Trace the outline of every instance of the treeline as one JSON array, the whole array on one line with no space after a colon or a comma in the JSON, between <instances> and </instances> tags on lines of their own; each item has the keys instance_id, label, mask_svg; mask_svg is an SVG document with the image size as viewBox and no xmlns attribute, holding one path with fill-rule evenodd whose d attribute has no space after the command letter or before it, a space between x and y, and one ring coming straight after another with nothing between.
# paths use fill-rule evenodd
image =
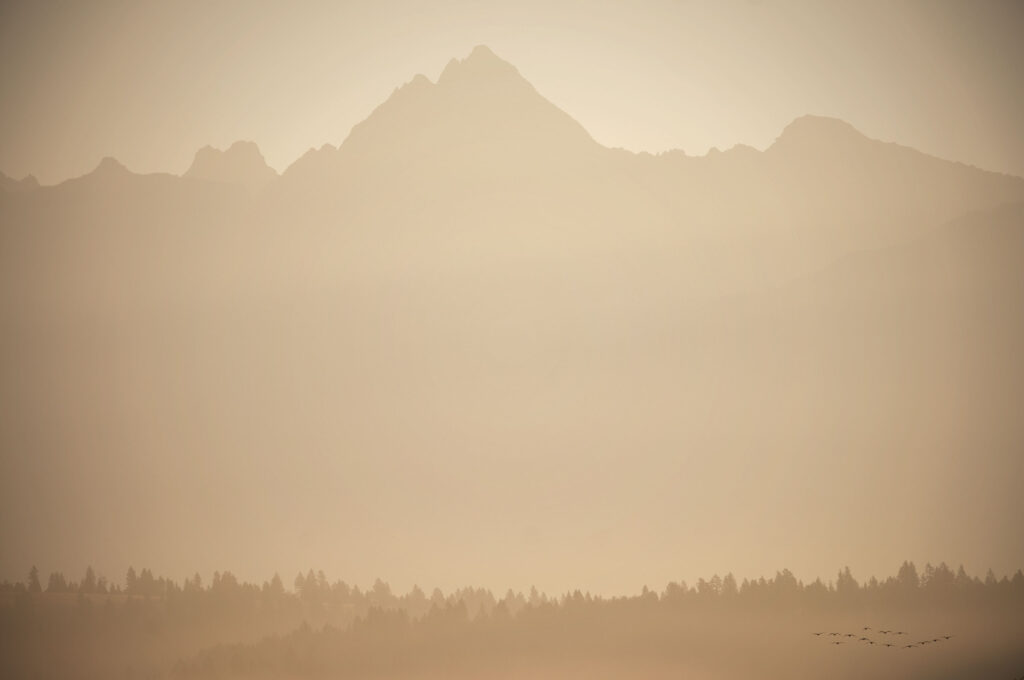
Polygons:
<instances>
[{"instance_id":1,"label":"treeline","mask_svg":"<svg viewBox=\"0 0 1024 680\"><path fill-rule=\"evenodd\" d=\"M929 624L945 618L959 626L992 624L1006 614L1017 628L1003 626L986 635L994 640L1006 630L1020 630L1024 600L1024 574L973 576L945 565L918 567L906 561L894 576L860 582L846 568L832 581L803 583L786 569L769 578L738 581L730 574L697 580L693 585L674 581L659 592L644 587L637 596L601 597L578 591L551 597L533 588L527 593L508 591L498 598L487 589L465 588L446 594L435 588L429 595L418 587L398 595L381 579L365 590L311 570L296 577L288 588L277 575L261 584L242 582L229 572L217 572L208 584L197 575L180 582L129 568L122 583L107 583L89 568L78 582L51 573L45 585L34 567L24 582L0 584L0 677L109 678L160 677L175 668L185 675L256 675L263 666L283 675L344 675L338 668L362 669L371 674L391 672L378 666L382 658L405 659L402 672L451 662L486 665L492 651L503 659L526 655L541 664L564 653L586 659L619 649L616 663L640 654L681 663L680 648L698 656L708 650L720 650L727 659L728 641L738 639L753 649L796 626L792 639L803 640L811 628L829 628L847 620L854 629L883 620L906 627L916 618ZM765 639L764 625L773 630Z\"/></svg>"},{"instance_id":2,"label":"treeline","mask_svg":"<svg viewBox=\"0 0 1024 680\"><path fill-rule=\"evenodd\" d=\"M186 678L480 678L526 677L655 679L685 677L746 678L830 677L882 679L1012 677L1024 667L1024 573L998 579L990 572L982 579L942 565L918 569L907 561L894 577L860 583L844 568L834 583L801 583L786 569L771 578L738 582L730 576L698 580L693 587L673 582L660 594L646 588L637 596L602 598L576 591L533 603L508 595L489 609L480 608L474 615L464 601L435 605L418 619L404 611L373 608L347 629L302 627L284 636L272 635L257 643L218 645L175 665L174 675ZM927 647L823 641L815 632L842 631L839 641L877 636L888 627L907 631L908 641L943 635L944 646ZM902 638L878 638L879 643Z\"/></svg>"},{"instance_id":3,"label":"treeline","mask_svg":"<svg viewBox=\"0 0 1024 680\"><path fill-rule=\"evenodd\" d=\"M23 583L11 583L7 581L0 583L0 591L36 593L46 592L51 593L116 594L124 594L151 596L160 596L175 588L175 584L168 579L154 577L151 570L143 568L139 574L130 566L126 574L124 587L109 583L105 577L97 575L91 566L87 567L83 578L77 582L67 579L61 571L50 572L45 589L41 584L39 569L34 565L29 572L27 580Z\"/></svg>"},{"instance_id":4,"label":"treeline","mask_svg":"<svg viewBox=\"0 0 1024 680\"><path fill-rule=\"evenodd\" d=\"M80 581L69 580L62 572L51 572L44 588L37 568L33 565L25 582L0 581L0 592L17 595L54 594L112 595L111 602L133 597L160 599L169 603L211 601L248 610L263 607L275 609L294 607L321 618L344 611L349 619L373 609L402 610L414 618L424 615L433 607L462 601L471 617L481 613L490 614L500 602L512 614L526 606L577 598L596 599L588 593L572 592L553 599L533 588L526 594L509 589L500 599L487 589L466 587L446 595L436 587L429 596L417 585L405 594L395 594L387 583L379 579L367 590L341 580L329 581L323 571L299 573L288 589L278 574L260 584L239 581L230 571L214 572L211 583L205 584L199 573L179 583L165 577L155 577L149 568L127 570L123 584L111 583L88 567ZM731 574L701 578L691 585L685 581L671 582L658 594L645 586L638 597L678 601L730 601L815 604L865 604L877 601L896 602L959 601L983 600L1024 594L1024 571L1019 569L1011 576L996 577L990 568L984 578L967 574L962 565L955 571L943 562L936 566L928 564L920 572L913 562L905 561L894 576L858 581L847 567L840 571L834 581L801 582L787 568L777 572L773 578L744 579L740 582Z\"/></svg>"},{"instance_id":5,"label":"treeline","mask_svg":"<svg viewBox=\"0 0 1024 680\"><path fill-rule=\"evenodd\" d=\"M46 587L42 585L39 570L33 565L25 582L0 581L0 595L7 595L0 603L30 605L34 602L44 606L49 602L69 603L68 595L84 596L73 600L77 605L88 607L96 603L133 604L142 608L147 602L172 611L200 606L206 614L212 609L218 609L229 615L233 610L246 615L265 610L275 612L288 611L301 612L313 622L344 626L373 608L404 611L415 617L423 615L433 606L454 602L464 602L471 612L491 611L499 600L487 589L469 587L458 589L447 595L436 587L429 596L417 585L405 594L394 594L389 584L379 579L367 590L340 580L329 581L323 571L299 573L288 589L278 574L261 584L240 581L231 571L214 572L211 582L205 583L198 573L180 583L166 577L155 577L149 568L138 571L129 566L123 584L109 582L88 567L81 581L70 580L60 571L50 573ZM517 608L529 603L547 602L549 598L533 588L528 596L508 590L504 599Z\"/></svg>"},{"instance_id":6,"label":"treeline","mask_svg":"<svg viewBox=\"0 0 1024 680\"><path fill-rule=\"evenodd\" d=\"M984 604L1003 597L1024 598L1024 572L1019 569L1011 576L997 578L990 568L984 578L968 575L962 565L955 571L943 562L936 566L928 564L920 572L913 562L905 561L895 575L881 580L873 576L862 583L855 579L848 566L839 572L835 581L823 582L820 578L806 584L798 579L786 568L770 579L743 580L739 585L730 573L723 578L715 576L709 580L699 579L692 588L684 582L669 583L661 598L671 600L731 602L738 601L754 604L821 606L869 606L877 604L893 605L960 604Z\"/></svg>"}]
</instances>

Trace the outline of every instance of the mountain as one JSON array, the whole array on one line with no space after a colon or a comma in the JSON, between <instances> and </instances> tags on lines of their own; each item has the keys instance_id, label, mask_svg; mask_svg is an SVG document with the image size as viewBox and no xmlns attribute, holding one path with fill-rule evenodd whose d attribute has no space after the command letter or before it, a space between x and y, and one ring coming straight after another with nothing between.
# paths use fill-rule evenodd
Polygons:
<instances>
[{"instance_id":1,"label":"mountain","mask_svg":"<svg viewBox=\"0 0 1024 680\"><path fill-rule=\"evenodd\" d=\"M249 221L246 217L252 199L244 188L178 177L167 173L137 174L112 157L106 157L88 174L28 192L0 194L0 262L6 270L0 277L7 289L0 297L0 308L10 315L4 321L12 329L32 318L44 317L60 323L76 314L101 315L123 305L145 308L170 303L174 296L203 285L197 278L199 263L217 261L214 269L223 270L228 253L224 236Z\"/></svg>"},{"instance_id":2,"label":"mountain","mask_svg":"<svg viewBox=\"0 0 1024 680\"><path fill-rule=\"evenodd\" d=\"M829 226L841 229L844 221L857 225L856 233L845 235L846 246L872 246L896 243L917 232L956 218L962 214L1021 199L1022 178L985 171L959 163L941 160L905 146L869 139L844 122L806 115L790 124L765 154L772 167L775 182L770 185L773 192L788 196L794 222L808 222L818 229Z\"/></svg>"},{"instance_id":3,"label":"mountain","mask_svg":"<svg viewBox=\"0 0 1024 680\"><path fill-rule=\"evenodd\" d=\"M213 557L227 535L253 548L253 568L280 569L259 561L259 545L340 546L345 559L402 561L366 536L393 536L396 525L422 549L423 579L473 581L476 564L452 575L445 550L471 541L501 581L536 568L567 582L565 549L586 555L598 579L613 583L621 555L640 549L668 570L682 559L676 547L759 533L768 564L887 545L950 557L984 554L992 536L975 528L1022 520L1011 478L992 479L996 464L1024 445L1015 407L1024 395L1020 366L1024 179L984 171L870 138L834 118L800 117L764 152L744 146L695 158L678 151L655 156L604 148L491 51L479 48L447 66L436 83L419 76L396 91L341 143L308 153L254 194L251 178L266 174L254 146L200 154L186 176L134 174L110 158L84 177L26 192L0 192L0 445L6 452L0 510L13 555L48 542L91 546L124 535L157 553L176 538ZM46 530L22 534L29 510L61 496L81 499L79 513L40 520ZM938 526L927 510L957 488L977 499L957 524ZM255 490L236 507L222 508L224 488ZM572 510L553 511L568 488L580 502ZM281 515L272 499L303 499ZM798 526L804 539L779 534L781 526ZM75 496L88 479L91 496ZM367 490L387 487L386 500Z\"/></svg>"},{"instance_id":4,"label":"mountain","mask_svg":"<svg viewBox=\"0 0 1024 680\"><path fill-rule=\"evenodd\" d=\"M297 201L307 206L303 219L313 223L345 223L353 234L403 229L410 244L421 237L430 243L413 245L414 249L442 244L501 253L531 233L557 221L562 227L592 222L599 217L592 195L613 192L625 182L615 168L602 161L607 154L578 123L539 94L513 66L480 45L466 59L450 61L435 84L420 74L399 88L350 132L341 145L312 150L284 171L281 182L269 193L286 214ZM476 225L487 223L486 237Z\"/></svg>"},{"instance_id":5,"label":"mountain","mask_svg":"<svg viewBox=\"0 0 1024 680\"><path fill-rule=\"evenodd\" d=\"M224 152L207 145L197 152L191 165L182 177L193 179L217 182L244 187L253 192L258 192L278 177L277 172L268 166L257 145L248 141L237 141Z\"/></svg>"},{"instance_id":6,"label":"mountain","mask_svg":"<svg viewBox=\"0 0 1024 680\"><path fill-rule=\"evenodd\" d=\"M745 244L771 249L783 242L804 253L792 253L810 261L833 258L847 251L892 245L967 212L1022 199L1024 180L936 158L904 146L869 139L844 121L817 116L805 116L792 122L762 154L747 147L696 158L677 153L627 159L634 172L674 214L676 223L699 228L694 237L741 247Z\"/></svg>"},{"instance_id":7,"label":"mountain","mask_svg":"<svg viewBox=\"0 0 1024 680\"><path fill-rule=\"evenodd\" d=\"M311 151L288 168L272 192L267 212L294 221L290 205L304 204L303 222L346 225L338 247L354 238L370 249L386 243L387 252L373 252L373 262L392 261L395 269L408 269L410 257L422 262L444 262L455 251L495 264L525 257L550 263L566 257L575 262L613 261L633 271L624 275L645 287L718 294L777 284L852 250L882 247L903 241L969 211L1024 199L1024 180L935 158L909 148L869 139L842 121L816 116L797 118L764 153L746 146L693 158L679 152L653 156L603 148L578 123L539 94L515 68L482 46L462 60L452 60L435 83L420 75L399 88L338 146ZM398 230L402 238L381 240L372 235Z\"/></svg>"},{"instance_id":8,"label":"mountain","mask_svg":"<svg viewBox=\"0 0 1024 680\"><path fill-rule=\"evenodd\" d=\"M16 180L0 172L0 191L16 192L27 191L38 188L39 184L34 175L28 175L20 180Z\"/></svg>"},{"instance_id":9,"label":"mountain","mask_svg":"<svg viewBox=\"0 0 1024 680\"><path fill-rule=\"evenodd\" d=\"M364 170L393 172L410 164L422 172L431 167L435 171L496 170L519 159L535 161L538 155L556 159L598 148L596 144L579 123L545 99L523 78L515 67L499 58L486 46L478 46L463 60L452 59L434 84L421 74L400 87L365 120L355 126L337 151L330 172L344 173L347 165L356 165ZM285 178L309 176L310 172L301 158L286 170Z\"/></svg>"}]
</instances>

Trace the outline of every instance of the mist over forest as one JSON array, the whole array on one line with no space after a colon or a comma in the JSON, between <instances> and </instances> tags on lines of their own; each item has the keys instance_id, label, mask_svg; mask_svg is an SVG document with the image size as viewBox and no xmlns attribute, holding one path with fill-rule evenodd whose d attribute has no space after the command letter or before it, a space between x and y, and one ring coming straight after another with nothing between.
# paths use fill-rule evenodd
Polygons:
<instances>
[{"instance_id":1,"label":"mist over forest","mask_svg":"<svg viewBox=\"0 0 1024 680\"><path fill-rule=\"evenodd\" d=\"M678 677L681 671L696 677L741 678L757 672L773 677L909 678L1010 677L1024 663L1023 634L1024 574L971 576L963 569L904 562L895 575L858 581L847 567L827 581L799 582L787 568L768 578L738 581L732 574L669 583L660 592L644 586L638 594L610 598L576 591L550 596L537 590L496 594L482 587L396 593L380 578L365 589L308 569L287 586L278 574L261 584L241 582L230 572L215 572L209 585L198 574L181 582L154 576L151 570L128 568L124 581L110 584L89 567L79 582L53 571L45 581L34 566L25 581L0 584L0 667L6 677L115 678L529 677Z\"/></svg>"}]
</instances>

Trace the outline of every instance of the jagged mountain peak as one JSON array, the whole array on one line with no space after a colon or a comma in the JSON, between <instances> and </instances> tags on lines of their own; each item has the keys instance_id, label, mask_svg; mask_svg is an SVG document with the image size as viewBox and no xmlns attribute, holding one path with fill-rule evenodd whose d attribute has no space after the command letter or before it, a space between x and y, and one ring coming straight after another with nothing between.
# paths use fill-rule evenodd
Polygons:
<instances>
[{"instance_id":1,"label":"jagged mountain peak","mask_svg":"<svg viewBox=\"0 0 1024 680\"><path fill-rule=\"evenodd\" d=\"M130 174L130 171L122 163L112 156L105 156L100 162L91 174L98 175Z\"/></svg>"},{"instance_id":2,"label":"jagged mountain peak","mask_svg":"<svg viewBox=\"0 0 1024 680\"><path fill-rule=\"evenodd\" d=\"M470 145L477 149L554 149L572 145L594 145L593 140L577 121L546 99L509 63L484 46L478 46L463 60L452 59L435 84L420 75L399 89L364 121L356 126L340 149L348 151L388 148L392 151L382 155L447 152Z\"/></svg>"},{"instance_id":3,"label":"jagged mountain peak","mask_svg":"<svg viewBox=\"0 0 1024 680\"><path fill-rule=\"evenodd\" d=\"M599 147L579 123L545 98L512 65L481 44L464 59L452 59L435 84L420 73L399 87L364 120L354 126L336 153L308 153L291 165L285 173L291 183L300 177L337 173L357 174L375 168L392 168L397 164L403 166L403 175L421 163L438 164L445 168L462 167L504 169L529 157L542 164L541 158L578 161L581 149L592 151Z\"/></svg>"},{"instance_id":4,"label":"jagged mountain peak","mask_svg":"<svg viewBox=\"0 0 1024 680\"><path fill-rule=\"evenodd\" d=\"M465 59L451 59L442 72L438 80L439 85L455 83L464 80L506 78L510 77L522 79L517 68L513 65L497 56L490 48L484 45L477 45Z\"/></svg>"},{"instance_id":5,"label":"jagged mountain peak","mask_svg":"<svg viewBox=\"0 0 1024 680\"><path fill-rule=\"evenodd\" d=\"M182 177L193 179L219 182L243 186L251 190L258 190L277 177L277 172L268 166L258 146L253 141L236 141L226 150L222 151L208 145L198 150L190 167Z\"/></svg>"}]
</instances>

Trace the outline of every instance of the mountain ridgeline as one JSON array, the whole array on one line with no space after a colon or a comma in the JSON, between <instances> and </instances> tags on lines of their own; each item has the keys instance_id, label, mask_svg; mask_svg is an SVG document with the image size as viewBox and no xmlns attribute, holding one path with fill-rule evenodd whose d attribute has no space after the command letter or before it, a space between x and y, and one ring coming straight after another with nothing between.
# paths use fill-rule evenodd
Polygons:
<instances>
[{"instance_id":1,"label":"mountain ridgeline","mask_svg":"<svg viewBox=\"0 0 1024 680\"><path fill-rule=\"evenodd\" d=\"M404 540L431 547L417 563L423 580L474 581L473 565L510 584L529 567L568 582L583 568L558 549L570 535L594 589L619 588L616 552L643 549L659 574L673 570L688 546L717 545L724 560L760 551L768 563L832 564L835 554L928 552L952 560L989 558L992 541L1024 518L1015 481L1024 478L1024 423L1015 410L1024 398L1024 181L865 137L845 122L810 115L796 120L764 152L742 146L696 158L677 151L655 155L605 148L489 49L480 47L448 65L435 83L420 75L398 89L340 144L309 151L278 176L251 143L201 150L185 175L135 174L109 158L88 175L48 187L4 179L0 207L0 424L4 568L22 573L10 560L56 542L87 560L85 539L158 547L167 535L212 556L227 535L244 555L260 555L259 545L297 546L293 526L304 525L303 545L323 545L344 534L344 553L403 563ZM30 508L69 496L81 499L74 517L30 516ZM452 573L444 555L470 540L483 556ZM739 532L762 535L764 544L727 548ZM566 489L574 489L572 513L550 511ZM369 495L365 479L388 480L385 496ZM274 521L276 499L287 499L289 521ZM972 499L958 515L947 512L950 497ZM223 489L236 493L232 512L220 510ZM398 522L408 534L377 543ZM167 556L170 571L197 558Z\"/></svg>"}]
</instances>

